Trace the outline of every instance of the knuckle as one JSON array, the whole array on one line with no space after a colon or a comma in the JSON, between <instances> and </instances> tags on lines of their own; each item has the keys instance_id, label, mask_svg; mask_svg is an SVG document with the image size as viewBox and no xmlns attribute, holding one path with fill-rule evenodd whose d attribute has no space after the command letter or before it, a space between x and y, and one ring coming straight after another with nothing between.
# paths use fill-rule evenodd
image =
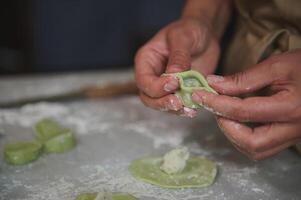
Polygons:
<instances>
[{"instance_id":1,"label":"knuckle","mask_svg":"<svg viewBox=\"0 0 301 200\"><path fill-rule=\"evenodd\" d=\"M299 106L296 108L297 109L293 111L293 118L292 116L293 120L301 121L301 105L297 105Z\"/></svg>"},{"instance_id":2,"label":"knuckle","mask_svg":"<svg viewBox=\"0 0 301 200\"><path fill-rule=\"evenodd\" d=\"M263 63L268 69L268 70L272 75L275 79L276 80L280 79L285 78L290 75L289 74L290 70L288 70L288 67L292 66L291 65L287 59L283 59L281 56L277 55L273 55L267 60Z\"/></svg>"},{"instance_id":3,"label":"knuckle","mask_svg":"<svg viewBox=\"0 0 301 200\"><path fill-rule=\"evenodd\" d=\"M234 85L238 87L242 87L245 80L246 80L247 76L246 72L244 71L242 71L234 75L230 76L230 80L234 83Z\"/></svg>"},{"instance_id":4,"label":"knuckle","mask_svg":"<svg viewBox=\"0 0 301 200\"><path fill-rule=\"evenodd\" d=\"M158 96L155 91L151 90L148 90L146 91L149 97L153 98L157 98Z\"/></svg>"},{"instance_id":5,"label":"knuckle","mask_svg":"<svg viewBox=\"0 0 301 200\"><path fill-rule=\"evenodd\" d=\"M148 88L146 86L145 88L145 84L144 80L143 75L139 74L139 72L136 72L135 75L135 81L137 86L139 90L144 91Z\"/></svg>"},{"instance_id":6,"label":"knuckle","mask_svg":"<svg viewBox=\"0 0 301 200\"><path fill-rule=\"evenodd\" d=\"M201 30L200 27L199 23L189 20L191 21L179 21L179 22L174 24L169 30L168 32L168 36L173 37L180 37L178 36L184 37L182 36L189 38L193 37L198 34L199 34Z\"/></svg>"},{"instance_id":7,"label":"knuckle","mask_svg":"<svg viewBox=\"0 0 301 200\"><path fill-rule=\"evenodd\" d=\"M144 51L145 47L141 47L137 52L134 59L136 65L137 61L139 61L141 59L143 59L144 53Z\"/></svg>"},{"instance_id":8,"label":"knuckle","mask_svg":"<svg viewBox=\"0 0 301 200\"><path fill-rule=\"evenodd\" d=\"M144 106L155 109L155 107L151 102L151 98L150 100L148 96L147 96L142 92L140 92L139 97Z\"/></svg>"},{"instance_id":9,"label":"knuckle","mask_svg":"<svg viewBox=\"0 0 301 200\"><path fill-rule=\"evenodd\" d=\"M301 121L301 105L297 105L299 106L290 106L292 107L288 109L287 114L286 116L289 116L284 118L288 119L290 121Z\"/></svg>"},{"instance_id":10,"label":"knuckle","mask_svg":"<svg viewBox=\"0 0 301 200\"><path fill-rule=\"evenodd\" d=\"M189 65L190 56L189 52L181 50L174 50L170 58L171 62L171 64L179 63L185 65Z\"/></svg>"},{"instance_id":11,"label":"knuckle","mask_svg":"<svg viewBox=\"0 0 301 200\"><path fill-rule=\"evenodd\" d=\"M257 140L253 139L253 137L252 137L246 142L245 147L246 151L250 153L251 154L256 154L258 151L260 147L259 142L258 144Z\"/></svg>"},{"instance_id":12,"label":"knuckle","mask_svg":"<svg viewBox=\"0 0 301 200\"><path fill-rule=\"evenodd\" d=\"M238 105L233 107L231 113L232 111L232 115L234 119L239 121L242 122L246 122L250 121L251 117L250 111L245 108L245 107L241 105L243 103L239 104Z\"/></svg>"},{"instance_id":13,"label":"knuckle","mask_svg":"<svg viewBox=\"0 0 301 200\"><path fill-rule=\"evenodd\" d=\"M198 50L206 45L209 40L208 38L210 34L209 33L210 31L208 25L204 24L199 24L201 23L191 20L188 22L178 23L173 26L169 30L167 34L168 38L176 42L180 41L189 44L192 50Z\"/></svg>"},{"instance_id":14,"label":"knuckle","mask_svg":"<svg viewBox=\"0 0 301 200\"><path fill-rule=\"evenodd\" d=\"M249 122L252 117L250 110L249 110L244 106L240 106L238 110L237 111L237 116L240 121L245 122Z\"/></svg>"},{"instance_id":15,"label":"knuckle","mask_svg":"<svg viewBox=\"0 0 301 200\"><path fill-rule=\"evenodd\" d=\"M139 97L141 101L144 105L148 107L147 101L146 101L143 93L141 92L140 91Z\"/></svg>"}]
</instances>

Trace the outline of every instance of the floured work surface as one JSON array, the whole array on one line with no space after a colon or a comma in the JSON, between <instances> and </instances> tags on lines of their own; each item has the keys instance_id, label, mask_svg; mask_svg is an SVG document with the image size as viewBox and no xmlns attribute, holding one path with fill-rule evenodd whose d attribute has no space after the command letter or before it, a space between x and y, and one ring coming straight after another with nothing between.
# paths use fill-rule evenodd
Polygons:
<instances>
[{"instance_id":1,"label":"floured work surface","mask_svg":"<svg viewBox=\"0 0 301 200\"><path fill-rule=\"evenodd\" d=\"M301 159L291 151L285 151L277 156L262 162L252 162L236 151L218 129L213 117L210 113L202 111L198 118L191 120L148 109L135 97L123 97L114 99L72 102L63 104L53 103L42 103L23 106L19 109L0 109L0 200L73 200L79 194L85 192L109 191L126 192L134 195L142 200L193 200L206 199L210 200L261 199L267 200L271 199L298 199L301 195L300 187L301 183ZM180 144L187 146L192 154L206 157L216 162L219 170L215 183L209 188L180 190L170 189L165 189L134 180L128 171L128 166L132 160L148 155L158 156ZM53 117L63 125L73 129L78 142L77 147L73 150L64 154L43 156L37 161L25 166L10 166L3 162L3 147L5 143L17 140L29 139L33 137L32 125L43 117Z\"/></svg>"},{"instance_id":2,"label":"floured work surface","mask_svg":"<svg viewBox=\"0 0 301 200\"><path fill-rule=\"evenodd\" d=\"M1 110L0 114L1 126L1 135L0 144L1 150L5 143L15 140L31 138L32 131L31 126L39 119L47 116L51 116L74 130L78 141L77 147L73 150L64 154L43 156L37 161L26 166L9 166L2 161L3 157L1 152L0 191L0 200L12 199L41 200L55 200L72 199L79 193L90 191L94 192L105 189L107 190L127 192L143 199L164 199L168 200L179 199L188 200L201 199L297 199L301 194L299 189L301 178L300 170L301 166L300 158L288 150L269 160L257 163L249 161L234 149L221 134L216 125L212 116L208 112L203 112L198 119L191 120L162 113L145 108L136 97L125 97L111 101L107 100L103 101L78 102L67 104L53 104L44 103L25 106L21 109L11 110ZM164 189L133 180L127 169L131 160L147 155L160 155L178 144L186 144L195 155L205 156L217 162L219 169L219 173L214 184L210 188L180 190Z\"/></svg>"}]
</instances>

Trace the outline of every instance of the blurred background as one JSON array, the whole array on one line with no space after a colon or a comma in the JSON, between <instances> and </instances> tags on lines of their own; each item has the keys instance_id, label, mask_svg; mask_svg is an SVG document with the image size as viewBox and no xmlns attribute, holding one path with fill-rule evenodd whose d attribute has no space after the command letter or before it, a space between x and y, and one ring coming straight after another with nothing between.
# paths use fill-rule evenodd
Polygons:
<instances>
[{"instance_id":1,"label":"blurred background","mask_svg":"<svg viewBox=\"0 0 301 200\"><path fill-rule=\"evenodd\" d=\"M0 74L31 73L46 72L72 71L98 69L117 69L129 67L133 65L133 58L137 49L158 31L159 29L180 16L185 0L96 0L3 0L0 4Z\"/></svg>"}]
</instances>

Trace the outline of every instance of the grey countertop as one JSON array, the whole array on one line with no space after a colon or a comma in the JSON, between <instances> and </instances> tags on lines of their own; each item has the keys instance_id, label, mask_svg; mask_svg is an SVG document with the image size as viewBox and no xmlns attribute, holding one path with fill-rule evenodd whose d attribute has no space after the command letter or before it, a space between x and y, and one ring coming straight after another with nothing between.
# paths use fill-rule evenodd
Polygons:
<instances>
[{"instance_id":1,"label":"grey countertop","mask_svg":"<svg viewBox=\"0 0 301 200\"><path fill-rule=\"evenodd\" d=\"M144 200L160 199L165 200L197 200L202 199L219 200L223 199L228 200L242 199L247 200L255 199L270 200L289 200L300 199L301 193L301 158L291 150L284 151L278 155L266 160L258 162L252 162L235 150L219 130L213 116L202 109L196 119L188 119L149 109L143 106L136 96L127 96L117 98L93 100L80 100L68 102L48 103L44 102L27 105L19 108L5 109L0 109L0 200L73 200L77 194L84 192L93 192L106 190L128 192ZM218 175L215 182L211 187L200 189L187 189L183 190L163 189L134 180L130 175L127 169L130 162L134 159L150 155L160 155L177 145L186 145L193 154L206 157L216 162L218 166ZM73 129L77 139L77 147L72 151L62 154L44 155L37 161L25 166L9 166L3 160L3 147L5 143L23 139L30 139L34 138L32 127L35 122L43 117L53 117L65 126ZM98 84L104 84L113 80L122 82L132 78L131 72L121 71L123 72L94 72L18 77L0 77L0 102L25 97L47 95L62 93L85 85Z\"/></svg>"}]
</instances>

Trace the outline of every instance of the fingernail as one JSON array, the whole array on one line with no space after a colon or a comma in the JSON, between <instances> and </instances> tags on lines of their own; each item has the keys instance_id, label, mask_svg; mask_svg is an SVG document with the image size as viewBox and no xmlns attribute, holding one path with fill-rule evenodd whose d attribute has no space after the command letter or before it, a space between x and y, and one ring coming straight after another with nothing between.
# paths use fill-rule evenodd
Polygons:
<instances>
[{"instance_id":1,"label":"fingernail","mask_svg":"<svg viewBox=\"0 0 301 200\"><path fill-rule=\"evenodd\" d=\"M173 78L169 80L164 86L164 90L168 92L174 91L175 90L179 87L179 83L177 79L175 78Z\"/></svg>"},{"instance_id":2,"label":"fingernail","mask_svg":"<svg viewBox=\"0 0 301 200\"><path fill-rule=\"evenodd\" d=\"M217 83L222 82L226 79L222 76L214 75L208 75L207 78L207 80L209 84L212 83Z\"/></svg>"}]
</instances>

